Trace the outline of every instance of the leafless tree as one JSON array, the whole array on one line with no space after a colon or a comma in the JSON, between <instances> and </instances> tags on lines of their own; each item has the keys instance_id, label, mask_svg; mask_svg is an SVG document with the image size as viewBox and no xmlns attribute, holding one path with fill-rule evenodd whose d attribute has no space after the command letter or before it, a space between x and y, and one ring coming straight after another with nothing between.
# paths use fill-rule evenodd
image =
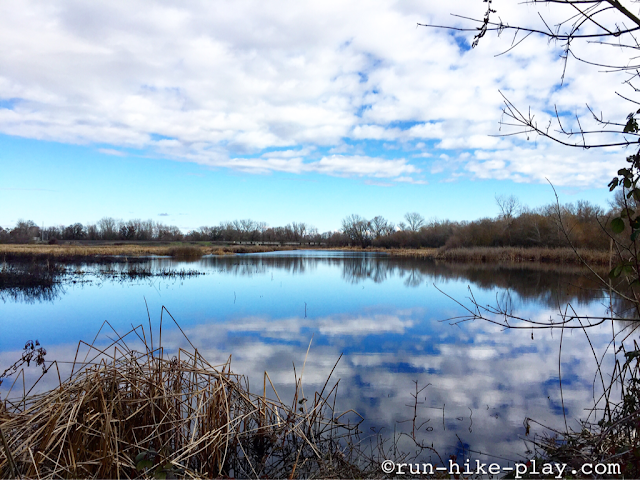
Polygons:
<instances>
[{"instance_id":1,"label":"leafless tree","mask_svg":"<svg viewBox=\"0 0 640 480\"><path fill-rule=\"evenodd\" d=\"M412 232L416 232L425 224L425 220L423 216L416 212L411 212L404 215L404 219L407 221L408 229L412 231Z\"/></svg>"},{"instance_id":2,"label":"leafless tree","mask_svg":"<svg viewBox=\"0 0 640 480\"><path fill-rule=\"evenodd\" d=\"M40 228L31 220L26 220L19 219L15 227L10 231L10 236L13 242L20 243L28 243L40 235Z\"/></svg>"},{"instance_id":3,"label":"leafless tree","mask_svg":"<svg viewBox=\"0 0 640 480\"><path fill-rule=\"evenodd\" d=\"M263 221L258 221L260 222L256 222L256 230L262 235L268 228L268 227L267 223Z\"/></svg>"},{"instance_id":4,"label":"leafless tree","mask_svg":"<svg viewBox=\"0 0 640 480\"><path fill-rule=\"evenodd\" d=\"M395 227L392 222L387 221L384 217L378 215L371 220L370 224L374 238L379 238L386 235L393 233Z\"/></svg>"},{"instance_id":5,"label":"leafless tree","mask_svg":"<svg viewBox=\"0 0 640 480\"><path fill-rule=\"evenodd\" d=\"M371 225L369 221L357 214L353 214L342 220L342 233L348 237L352 244L358 245L364 248L370 245L372 241L372 234Z\"/></svg>"},{"instance_id":6,"label":"leafless tree","mask_svg":"<svg viewBox=\"0 0 640 480\"><path fill-rule=\"evenodd\" d=\"M513 195L508 196L500 195L496 195L495 198L497 204L500 210L500 217L505 220L509 221L513 219L516 215L520 207L520 203L518 199Z\"/></svg>"},{"instance_id":7,"label":"leafless tree","mask_svg":"<svg viewBox=\"0 0 640 480\"><path fill-rule=\"evenodd\" d=\"M307 225L303 222L293 222L289 225L293 233L294 239L297 241L301 241L305 236L307 232Z\"/></svg>"},{"instance_id":8,"label":"leafless tree","mask_svg":"<svg viewBox=\"0 0 640 480\"><path fill-rule=\"evenodd\" d=\"M100 235L103 240L112 240L117 238L118 229L116 220L110 217L104 217L97 222L98 231Z\"/></svg>"}]
</instances>

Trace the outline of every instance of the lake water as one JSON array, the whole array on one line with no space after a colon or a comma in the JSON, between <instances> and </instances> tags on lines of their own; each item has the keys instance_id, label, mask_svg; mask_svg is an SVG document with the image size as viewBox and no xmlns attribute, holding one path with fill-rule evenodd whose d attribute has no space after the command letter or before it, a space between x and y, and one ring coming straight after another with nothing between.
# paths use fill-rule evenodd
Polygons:
<instances>
[{"instance_id":1,"label":"lake water","mask_svg":"<svg viewBox=\"0 0 640 480\"><path fill-rule=\"evenodd\" d=\"M121 334L140 324L148 326L147 309L156 330L163 305L173 315L191 341L211 363L223 363L231 354L233 372L247 374L255 391L262 391L264 370L268 372L282 399L289 399L294 385L294 364L298 376L304 365L303 382L307 394L320 389L342 353L332 379L340 379L337 410L354 409L364 417L361 437L366 443L375 431L388 438L411 431L414 406L413 392L423 387L416 409L419 439L436 448L445 459L452 453L461 458L486 458L503 464L529 457L524 421L527 416L561 430L566 422L576 429L602 388L595 377L594 349L601 356L612 338L612 331L628 327L606 323L588 330L566 330L563 335L561 366L563 392L558 386L560 330L508 330L484 321L457 322L449 319L463 315L463 309L439 290L469 306L470 293L480 305L501 303L519 316L544 321L557 316L569 305L582 315L606 315L609 302L605 292L572 270L436 264L428 261L348 252L299 251L203 258L189 263L163 258L149 259L146 265L156 271L163 269L202 271L204 275L181 278L152 277L125 281L114 279L114 271L128 269L128 263L111 267L83 265L56 290L43 296L0 296L0 371L17 359L26 340L37 338L48 351L47 360L72 360L79 340L92 341L105 319ZM189 345L165 314L162 342L168 352ZM605 355L603 371L608 374L612 359ZM31 367L26 380L36 378L38 371ZM4 398L9 385L6 381L0 392ZM405 437L400 444L411 448Z\"/></svg>"}]
</instances>

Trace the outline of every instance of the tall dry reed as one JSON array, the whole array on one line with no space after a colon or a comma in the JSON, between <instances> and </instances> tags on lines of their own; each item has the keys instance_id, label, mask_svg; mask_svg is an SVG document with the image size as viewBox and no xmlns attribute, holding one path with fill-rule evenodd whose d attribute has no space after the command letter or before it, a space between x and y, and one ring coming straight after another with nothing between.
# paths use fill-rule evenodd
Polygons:
<instances>
[{"instance_id":1,"label":"tall dry reed","mask_svg":"<svg viewBox=\"0 0 640 480\"><path fill-rule=\"evenodd\" d=\"M152 347L147 342L149 334L138 326L105 348L89 344L90 358L74 359L71 377L57 387L44 393L5 399L0 409L0 430L3 442L0 446L0 475L4 478L208 478L217 477L264 478L361 477L375 474L377 465L362 455L353 442L354 426L345 425L333 410L336 388L326 386L307 401L302 394L302 385L299 380L291 407L281 401L266 372L263 395L250 393L245 377L232 373L229 362L218 366L209 364L196 349L179 349L173 357L167 356L162 346ZM126 339L134 336L141 338L145 350L140 352L128 347ZM277 399L266 397L269 384ZM53 375L57 366L54 361L48 368Z\"/></svg>"}]
</instances>

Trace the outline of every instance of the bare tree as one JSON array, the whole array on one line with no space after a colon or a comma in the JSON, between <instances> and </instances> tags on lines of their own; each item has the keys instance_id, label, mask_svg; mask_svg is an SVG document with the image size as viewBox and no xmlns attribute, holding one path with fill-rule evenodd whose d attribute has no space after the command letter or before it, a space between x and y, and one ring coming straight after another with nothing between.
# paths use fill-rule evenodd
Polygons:
<instances>
[{"instance_id":1,"label":"bare tree","mask_svg":"<svg viewBox=\"0 0 640 480\"><path fill-rule=\"evenodd\" d=\"M97 227L100 235L103 240L113 240L117 238L117 233L118 229L116 220L110 217L104 217L97 222Z\"/></svg>"},{"instance_id":2,"label":"bare tree","mask_svg":"<svg viewBox=\"0 0 640 480\"><path fill-rule=\"evenodd\" d=\"M92 240L97 240L99 239L99 235L96 224L91 224L87 226L86 225L87 239Z\"/></svg>"},{"instance_id":3,"label":"bare tree","mask_svg":"<svg viewBox=\"0 0 640 480\"><path fill-rule=\"evenodd\" d=\"M15 227L10 231L10 236L12 241L18 243L28 243L40 235L40 228L31 220L26 220L19 219Z\"/></svg>"},{"instance_id":4,"label":"bare tree","mask_svg":"<svg viewBox=\"0 0 640 480\"><path fill-rule=\"evenodd\" d=\"M342 220L342 233L347 236L352 244L358 245L364 248L370 245L372 241L372 234L371 225L369 221L357 214L353 214Z\"/></svg>"},{"instance_id":5,"label":"bare tree","mask_svg":"<svg viewBox=\"0 0 640 480\"><path fill-rule=\"evenodd\" d=\"M414 212L404 214L404 219L407 221L408 229L413 232L417 232L425 223L425 219L418 212Z\"/></svg>"},{"instance_id":6,"label":"bare tree","mask_svg":"<svg viewBox=\"0 0 640 480\"><path fill-rule=\"evenodd\" d=\"M305 236L307 232L307 225L303 222L292 222L291 227L294 237L296 241L301 241Z\"/></svg>"},{"instance_id":7,"label":"bare tree","mask_svg":"<svg viewBox=\"0 0 640 480\"><path fill-rule=\"evenodd\" d=\"M380 216L375 216L370 222L371 229L373 234L374 238L379 238L386 235L393 233L395 227L392 222L387 221L384 217Z\"/></svg>"},{"instance_id":8,"label":"bare tree","mask_svg":"<svg viewBox=\"0 0 640 480\"><path fill-rule=\"evenodd\" d=\"M505 220L509 221L513 219L517 214L520 207L520 203L518 199L513 194L507 197L503 195L496 195L495 198L497 204L500 210L500 217Z\"/></svg>"},{"instance_id":9,"label":"bare tree","mask_svg":"<svg viewBox=\"0 0 640 480\"><path fill-rule=\"evenodd\" d=\"M263 235L264 233L268 228L268 227L267 223L263 221L258 221L260 222L256 222L256 230L261 234L259 235Z\"/></svg>"}]
</instances>

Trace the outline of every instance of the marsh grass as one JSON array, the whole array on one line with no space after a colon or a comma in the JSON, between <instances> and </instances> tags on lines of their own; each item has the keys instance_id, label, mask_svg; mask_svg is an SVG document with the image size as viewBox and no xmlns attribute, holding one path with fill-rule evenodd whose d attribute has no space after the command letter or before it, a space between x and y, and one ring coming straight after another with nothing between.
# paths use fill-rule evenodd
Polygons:
<instances>
[{"instance_id":1,"label":"marsh grass","mask_svg":"<svg viewBox=\"0 0 640 480\"><path fill-rule=\"evenodd\" d=\"M211 365L196 348L180 349L171 357L161 344L154 346L150 332L140 326L122 335L111 335L112 343L106 347L80 342L69 378L51 390L37 394L26 393L14 398L9 395L0 406L0 430L4 446L0 443L0 477L5 478L210 478L214 477L259 478L359 478L376 475L380 464L363 455L354 439L358 423L349 425L346 419L355 417L353 412L340 415L334 411L337 384L329 386L330 375L321 391L305 398L301 377L296 378L296 389L291 405L282 402L265 371L262 395L250 393L246 377L232 373L229 361L221 365ZM59 364L53 361L46 369L54 376ZM143 345L142 351L136 351L129 344L132 340ZM82 360L81 348L89 348Z\"/></svg>"},{"instance_id":2,"label":"marsh grass","mask_svg":"<svg viewBox=\"0 0 640 480\"><path fill-rule=\"evenodd\" d=\"M165 269L156 269L146 266L142 266L134 264L121 271L116 271L110 268L110 266L105 269L93 273L100 277L118 280L126 280L151 277L174 278L185 278L205 275L205 273L197 270L180 270L163 268Z\"/></svg>"},{"instance_id":3,"label":"marsh grass","mask_svg":"<svg viewBox=\"0 0 640 480\"><path fill-rule=\"evenodd\" d=\"M118 244L78 245L62 244L56 245L34 244L0 244L0 259L7 262L32 260L39 261L49 260L64 263L84 262L91 263L114 263L141 260L145 257L152 256L169 256L179 259L197 259L204 255L231 255L239 253L254 253L296 249L296 247L288 246L236 245L221 246L217 245L197 245L191 244L169 245Z\"/></svg>"},{"instance_id":4,"label":"marsh grass","mask_svg":"<svg viewBox=\"0 0 640 480\"><path fill-rule=\"evenodd\" d=\"M331 248L330 250L344 251L375 252L385 253L393 257L401 257L420 258L462 263L514 263L518 264L525 263L576 265L583 263L571 248L550 248L496 247L428 248L391 248L387 249L373 248L349 247L345 248ZM578 249L578 253L589 265L609 265L610 252L592 249Z\"/></svg>"},{"instance_id":5,"label":"marsh grass","mask_svg":"<svg viewBox=\"0 0 640 480\"><path fill-rule=\"evenodd\" d=\"M4 302L9 299L13 301L23 301L28 303L32 303L36 301L48 301L53 299L58 295L61 290L61 277L65 273L65 269L57 265L53 262L38 263L34 262L22 262L9 264L5 263L0 264L0 301Z\"/></svg>"},{"instance_id":6,"label":"marsh grass","mask_svg":"<svg viewBox=\"0 0 640 480\"><path fill-rule=\"evenodd\" d=\"M65 270L53 262L23 262L11 263L3 262L0 266L0 290L11 289L21 289L30 288L36 286L50 287L59 282L59 277L63 274Z\"/></svg>"},{"instance_id":7,"label":"marsh grass","mask_svg":"<svg viewBox=\"0 0 640 480\"><path fill-rule=\"evenodd\" d=\"M583 263L571 248L533 248L511 247L473 247L475 248L429 249L393 249L386 251L392 256L402 256L418 258L428 258L451 262L484 263L537 263L574 265ZM589 265L609 265L610 252L606 251L587 249L578 249L578 253Z\"/></svg>"},{"instance_id":8,"label":"marsh grass","mask_svg":"<svg viewBox=\"0 0 640 480\"><path fill-rule=\"evenodd\" d=\"M169 255L176 259L180 259L193 260L201 258L205 253L206 248L193 245L187 245L181 246L173 247L169 249Z\"/></svg>"},{"instance_id":9,"label":"marsh grass","mask_svg":"<svg viewBox=\"0 0 640 480\"><path fill-rule=\"evenodd\" d=\"M36 244L38 245L4 244L0 246L0 258L6 258L7 261L30 258L41 259L52 259L60 262L89 261L97 262L111 259L116 263L120 256L124 262L124 257L142 257L154 255L161 256L171 256L173 251L180 248L179 246L126 244L114 245L71 245L67 244L53 245ZM206 254L206 248L202 248Z\"/></svg>"}]
</instances>

